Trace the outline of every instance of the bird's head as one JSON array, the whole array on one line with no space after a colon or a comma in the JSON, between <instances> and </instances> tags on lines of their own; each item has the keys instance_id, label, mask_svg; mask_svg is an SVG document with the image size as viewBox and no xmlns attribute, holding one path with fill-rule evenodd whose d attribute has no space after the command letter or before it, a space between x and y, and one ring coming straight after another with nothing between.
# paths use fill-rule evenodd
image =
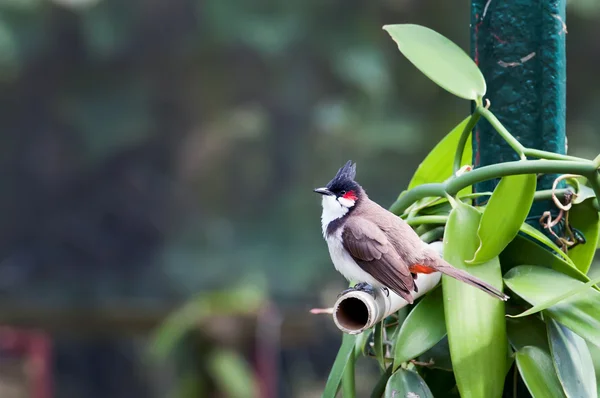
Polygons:
<instances>
[{"instance_id":1,"label":"bird's head","mask_svg":"<svg viewBox=\"0 0 600 398\"><path fill-rule=\"evenodd\" d=\"M314 189L314 192L324 195L322 203L324 210L330 212L333 219L342 217L351 209L358 204L364 195L362 187L354 180L356 173L356 164L354 164L349 160L337 173L333 179L325 187Z\"/></svg>"}]
</instances>

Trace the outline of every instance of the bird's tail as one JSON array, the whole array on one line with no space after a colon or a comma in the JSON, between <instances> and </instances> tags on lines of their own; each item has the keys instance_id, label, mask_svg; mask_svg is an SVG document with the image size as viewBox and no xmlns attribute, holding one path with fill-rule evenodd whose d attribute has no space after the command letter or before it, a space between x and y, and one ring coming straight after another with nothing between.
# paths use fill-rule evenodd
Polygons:
<instances>
[{"instance_id":1,"label":"bird's tail","mask_svg":"<svg viewBox=\"0 0 600 398\"><path fill-rule=\"evenodd\" d=\"M473 276L467 272L454 267L442 260L441 261L437 261L434 267L437 271L470 285L479 289L501 300L505 301L510 298L505 294L491 285Z\"/></svg>"}]
</instances>

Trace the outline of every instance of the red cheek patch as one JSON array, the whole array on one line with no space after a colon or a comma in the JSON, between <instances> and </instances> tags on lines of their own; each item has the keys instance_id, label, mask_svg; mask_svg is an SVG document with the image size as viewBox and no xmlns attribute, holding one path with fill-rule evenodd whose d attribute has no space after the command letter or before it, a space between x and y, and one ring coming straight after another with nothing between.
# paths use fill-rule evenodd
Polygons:
<instances>
[{"instance_id":1,"label":"red cheek patch","mask_svg":"<svg viewBox=\"0 0 600 398\"><path fill-rule=\"evenodd\" d=\"M349 191L345 194L343 196L344 199L353 200L351 201L355 201L359 198L356 195L355 191L351 190L352 191Z\"/></svg>"}]
</instances>

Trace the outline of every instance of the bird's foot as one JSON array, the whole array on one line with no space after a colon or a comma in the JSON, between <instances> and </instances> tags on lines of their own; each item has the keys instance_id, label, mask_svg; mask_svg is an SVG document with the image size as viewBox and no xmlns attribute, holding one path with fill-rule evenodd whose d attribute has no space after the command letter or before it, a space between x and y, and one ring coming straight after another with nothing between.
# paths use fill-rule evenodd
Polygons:
<instances>
[{"instance_id":1,"label":"bird's foot","mask_svg":"<svg viewBox=\"0 0 600 398\"><path fill-rule=\"evenodd\" d=\"M374 288L370 285L367 283L363 282L355 284L353 287L344 290L337 296L339 297L349 292L356 291L362 291L367 293L371 295L375 298L376 298L376 292ZM381 289L385 292L386 296L389 296L389 290L386 288Z\"/></svg>"},{"instance_id":2,"label":"bird's foot","mask_svg":"<svg viewBox=\"0 0 600 398\"><path fill-rule=\"evenodd\" d=\"M359 283L354 286L354 290L363 291L371 295L375 298L376 298L376 293L374 288L370 285L368 283L362 282L363 283Z\"/></svg>"}]
</instances>

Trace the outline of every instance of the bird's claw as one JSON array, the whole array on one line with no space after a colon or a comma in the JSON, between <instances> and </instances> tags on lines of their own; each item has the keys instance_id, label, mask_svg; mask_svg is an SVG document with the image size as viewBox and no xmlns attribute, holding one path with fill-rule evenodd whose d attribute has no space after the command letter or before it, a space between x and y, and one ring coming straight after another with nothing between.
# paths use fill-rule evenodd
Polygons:
<instances>
[{"instance_id":1,"label":"bird's claw","mask_svg":"<svg viewBox=\"0 0 600 398\"><path fill-rule=\"evenodd\" d=\"M354 291L362 291L367 293L371 295L375 298L376 298L376 292L374 288L370 285L367 283L361 282L363 283L358 283L352 287L345 290L341 292L338 296L338 297L346 293Z\"/></svg>"}]
</instances>

